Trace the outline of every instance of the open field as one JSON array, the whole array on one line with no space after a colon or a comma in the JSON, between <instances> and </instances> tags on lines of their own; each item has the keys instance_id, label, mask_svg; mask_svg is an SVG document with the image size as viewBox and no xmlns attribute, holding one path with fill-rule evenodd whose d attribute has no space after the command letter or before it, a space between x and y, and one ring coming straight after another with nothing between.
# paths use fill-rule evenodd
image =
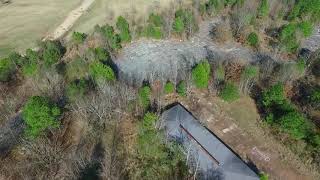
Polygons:
<instances>
[{"instance_id":1,"label":"open field","mask_svg":"<svg viewBox=\"0 0 320 180\"><path fill-rule=\"evenodd\" d=\"M173 0L129 0L131 1L125 0L95 0L94 4L90 8L87 13L82 16L72 29L71 31L87 32L91 32L93 30L94 26L98 24L102 25L108 23L112 23L117 17L121 15L126 17L131 21L133 17L137 21L143 21L147 20L149 13L154 12L160 11L167 8L172 7L172 3L177 1ZM183 3L190 3L192 0L184 0Z\"/></svg>"},{"instance_id":2,"label":"open field","mask_svg":"<svg viewBox=\"0 0 320 180\"><path fill-rule=\"evenodd\" d=\"M12 0L11 4L4 5L0 4L0 40L0 57L4 56L12 50L24 51L27 48L31 48L35 46L37 41L46 36L50 32L54 30L64 19L67 15L67 14L81 3L81 0L48 0L44 1L40 0Z\"/></svg>"},{"instance_id":3,"label":"open field","mask_svg":"<svg viewBox=\"0 0 320 180\"><path fill-rule=\"evenodd\" d=\"M62 34L63 36L61 25L64 21L67 21L68 15L77 8L81 4L82 0L70 0L66 1L62 0L48 0L44 2L37 0L29 0L27 3L22 0L14 0L9 4L0 6L0 17L8 17L0 19L0 36L1 40L0 45L0 57L7 55L10 51L15 50L23 53L26 48L32 48L36 46L36 42L52 34ZM128 2L127 0L95 0L87 12L84 12L79 19L80 20L71 17L72 23L69 23L70 27L66 28L70 32L76 31L90 33L96 24L100 24L112 23L117 17L121 15L126 17L130 20L140 21L146 21L149 13L160 11L167 8L172 8L172 4L176 0L132 0ZM182 3L190 3L192 0L186 0Z\"/></svg>"}]
</instances>

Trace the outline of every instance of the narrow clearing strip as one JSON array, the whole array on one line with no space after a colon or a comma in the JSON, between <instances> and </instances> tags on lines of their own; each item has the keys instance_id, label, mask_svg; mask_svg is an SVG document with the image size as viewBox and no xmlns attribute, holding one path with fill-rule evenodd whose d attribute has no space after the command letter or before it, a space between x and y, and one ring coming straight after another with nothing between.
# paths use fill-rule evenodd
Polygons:
<instances>
[{"instance_id":1,"label":"narrow clearing strip","mask_svg":"<svg viewBox=\"0 0 320 180\"><path fill-rule=\"evenodd\" d=\"M79 6L68 14L68 15L62 23L50 34L43 38L43 41L48 40L53 40L61 38L66 33L69 31L76 22L89 8L93 3L96 0L83 0L83 1L80 6Z\"/></svg>"}]
</instances>

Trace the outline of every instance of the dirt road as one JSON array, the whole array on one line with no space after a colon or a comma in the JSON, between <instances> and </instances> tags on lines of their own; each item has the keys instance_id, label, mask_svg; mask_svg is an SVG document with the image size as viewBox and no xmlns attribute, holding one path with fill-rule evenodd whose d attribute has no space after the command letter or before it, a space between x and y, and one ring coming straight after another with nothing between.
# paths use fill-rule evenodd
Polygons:
<instances>
[{"instance_id":1,"label":"dirt road","mask_svg":"<svg viewBox=\"0 0 320 180\"><path fill-rule=\"evenodd\" d=\"M83 1L80 6L79 6L68 14L68 15L62 23L51 33L46 36L43 40L53 40L61 38L65 33L67 33L76 22L89 8L93 3L96 0L83 0Z\"/></svg>"}]
</instances>

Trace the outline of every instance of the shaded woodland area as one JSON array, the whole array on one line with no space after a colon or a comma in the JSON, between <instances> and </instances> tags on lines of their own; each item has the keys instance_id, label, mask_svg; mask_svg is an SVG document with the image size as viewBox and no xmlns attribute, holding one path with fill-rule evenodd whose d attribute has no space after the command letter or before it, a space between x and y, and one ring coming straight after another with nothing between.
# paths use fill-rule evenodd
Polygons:
<instances>
[{"instance_id":1,"label":"shaded woodland area","mask_svg":"<svg viewBox=\"0 0 320 180\"><path fill-rule=\"evenodd\" d=\"M195 0L191 5L187 6L181 1L174 2L171 9L155 11L143 22L134 22L130 17L120 16L114 24L95 26L92 35L74 31L71 42L49 41L41 42L39 50L27 49L24 55L13 52L6 58L0 60L0 162L0 179L101 179L204 179L196 172L190 172L186 166L184 151L179 145L168 141L158 128L158 118L166 104L164 96L177 93L181 98L188 98L191 89L198 89L203 92L213 94L228 102L236 101L240 96L251 96L255 101L262 119L258 123L265 124L268 130L274 132L274 138L280 141L300 158L301 162L316 174L319 174L320 160L320 51L313 52L299 47L302 41L312 35L314 28L320 21L320 0L291 1L263 0L211 0L203 2ZM232 59L220 61L217 57L209 55L191 66L174 73L179 78L165 79L156 76L144 77L143 83L135 83L122 77L117 62L123 48L135 40L142 39L187 41L199 31L199 24L217 17L223 19L210 30L210 40L218 44L237 43L247 48L256 55L255 61L248 61L236 57ZM205 175L212 179L217 175L212 171L212 177ZM260 178L267 178L266 174Z\"/></svg>"}]
</instances>

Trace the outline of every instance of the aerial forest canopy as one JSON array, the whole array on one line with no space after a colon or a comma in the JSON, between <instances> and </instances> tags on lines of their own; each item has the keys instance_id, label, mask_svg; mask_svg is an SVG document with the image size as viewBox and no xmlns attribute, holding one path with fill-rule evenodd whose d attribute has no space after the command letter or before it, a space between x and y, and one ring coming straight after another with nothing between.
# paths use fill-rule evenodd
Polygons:
<instances>
[{"instance_id":1,"label":"aerial forest canopy","mask_svg":"<svg viewBox=\"0 0 320 180\"><path fill-rule=\"evenodd\" d=\"M172 0L168 7L163 7L156 3L148 8L132 9L129 14L121 11L109 13L110 17L105 19L105 23L98 23L89 31L80 32L73 29L65 38L40 41L37 48L30 47L23 52L13 51L0 59L0 164L0 179L147 179L213 179L221 176L217 170L204 174L198 170L197 162L192 164L189 150L182 146L181 142L171 140L165 132L161 113L173 104L181 103L202 120L201 124L218 136L246 162L256 166L256 173L263 179L284 179L283 172L288 172L293 178L320 179L320 43L318 26L320 22L320 0L290 0L286 1L266 0L195 0L178 1ZM270 163L253 156L260 153L249 153L250 147L255 147L271 157ZM96 3L88 13L95 13L100 3ZM269 166L276 165L284 168L274 168ZM234 133L231 140L228 133ZM84 19L93 17L84 15Z\"/></svg>"}]
</instances>

